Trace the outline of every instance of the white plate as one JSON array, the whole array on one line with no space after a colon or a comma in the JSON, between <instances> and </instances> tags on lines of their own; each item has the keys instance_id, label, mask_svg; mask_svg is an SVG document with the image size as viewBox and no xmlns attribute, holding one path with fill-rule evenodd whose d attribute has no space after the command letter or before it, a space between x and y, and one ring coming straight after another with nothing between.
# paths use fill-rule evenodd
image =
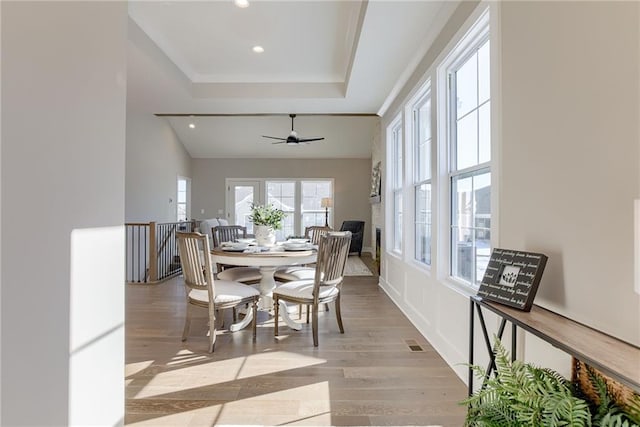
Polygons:
<instances>
[{"instance_id":1,"label":"white plate","mask_svg":"<svg viewBox=\"0 0 640 427\"><path fill-rule=\"evenodd\" d=\"M290 244L288 243L295 244L304 244L309 242L309 239L307 238L289 238L285 244Z\"/></svg>"},{"instance_id":2,"label":"white plate","mask_svg":"<svg viewBox=\"0 0 640 427\"><path fill-rule=\"evenodd\" d=\"M245 244L251 244L256 242L255 238L239 238L238 237L237 242Z\"/></svg>"},{"instance_id":3,"label":"white plate","mask_svg":"<svg viewBox=\"0 0 640 427\"><path fill-rule=\"evenodd\" d=\"M283 248L288 251L301 251L313 249L311 245L307 243L283 243Z\"/></svg>"}]
</instances>

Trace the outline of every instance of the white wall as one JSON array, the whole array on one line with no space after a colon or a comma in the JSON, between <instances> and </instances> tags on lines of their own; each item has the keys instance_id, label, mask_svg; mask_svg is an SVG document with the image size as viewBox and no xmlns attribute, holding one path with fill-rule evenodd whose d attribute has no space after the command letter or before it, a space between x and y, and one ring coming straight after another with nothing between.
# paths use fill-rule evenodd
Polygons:
<instances>
[{"instance_id":1,"label":"white wall","mask_svg":"<svg viewBox=\"0 0 640 427\"><path fill-rule=\"evenodd\" d=\"M122 225L124 221L126 2L2 2L2 290L2 425L117 425L123 423L124 303L124 242Z\"/></svg>"},{"instance_id":2,"label":"white wall","mask_svg":"<svg viewBox=\"0 0 640 427\"><path fill-rule=\"evenodd\" d=\"M225 211L225 178L334 178L334 199L333 224L335 228L339 228L343 220L366 220L363 247L371 247L370 223L371 211L369 195L371 176L371 159L259 159L193 159L192 213L195 217L201 219L218 217L218 210ZM205 213L200 213L203 208Z\"/></svg>"},{"instance_id":3,"label":"white wall","mask_svg":"<svg viewBox=\"0 0 640 427\"><path fill-rule=\"evenodd\" d=\"M499 176L499 223L495 224L498 238L496 245L546 253L550 258L536 299L537 303L635 344L640 344L639 297L633 291L633 201L640 193L639 178L640 57L639 4L634 2L499 2L497 8L502 47L498 48L501 58L496 70L502 73L501 96L502 112L495 134L500 138L495 166ZM380 284L465 381L466 368L455 365L467 361L469 304L465 290L445 284L446 270L435 265L429 273L406 257L402 259L384 252ZM456 11L411 79L382 120L382 133L398 112L402 103L474 7L472 3L463 3ZM569 373L568 357L529 335L519 351L525 358ZM491 315L487 323L495 331L496 319ZM484 348L477 333L474 340L477 349Z\"/></svg>"},{"instance_id":4,"label":"white wall","mask_svg":"<svg viewBox=\"0 0 640 427\"><path fill-rule=\"evenodd\" d=\"M502 6L503 68L503 128L502 173L500 192L500 226L501 244L506 247L524 248L545 253L550 257L536 301L554 311L635 344L640 344L639 297L633 290L633 201L640 196L639 175L640 68L638 10L638 2L504 2Z\"/></svg>"},{"instance_id":5,"label":"white wall","mask_svg":"<svg viewBox=\"0 0 640 427\"><path fill-rule=\"evenodd\" d=\"M169 222L176 221L177 180L178 176L193 178L191 172L191 159L181 142L165 119L154 116L152 112L144 110L129 102L127 106L126 147L126 208L125 217L127 222Z\"/></svg>"}]
</instances>

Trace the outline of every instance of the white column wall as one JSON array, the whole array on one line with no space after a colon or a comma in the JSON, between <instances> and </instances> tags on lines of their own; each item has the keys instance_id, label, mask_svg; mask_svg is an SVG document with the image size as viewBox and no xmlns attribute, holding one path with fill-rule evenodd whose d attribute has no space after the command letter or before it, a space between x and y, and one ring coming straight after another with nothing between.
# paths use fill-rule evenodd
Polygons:
<instances>
[{"instance_id":1,"label":"white column wall","mask_svg":"<svg viewBox=\"0 0 640 427\"><path fill-rule=\"evenodd\" d=\"M121 425L124 414L123 375L124 353L124 241L123 237L124 205L127 6L125 2L20 2L2 1L2 10L2 261L1 359L2 373L2 425Z\"/></svg>"},{"instance_id":2,"label":"white column wall","mask_svg":"<svg viewBox=\"0 0 640 427\"><path fill-rule=\"evenodd\" d=\"M640 297L633 291L633 200L639 198L640 155L640 77L640 4L633 2L535 2L500 2L497 6L501 35L500 62L502 115L497 122L500 142L496 159L499 223L494 223L498 238L496 245L546 253L550 258L536 299L536 303L625 340L640 345ZM413 262L409 253L402 258L384 251L380 284L464 381L467 377L466 367L460 365L468 360L468 299L465 290L445 283L446 270L435 265L430 272ZM387 125L401 111L402 103L470 12L470 4L458 8L411 79L382 120L383 144ZM526 333L520 333L519 356L569 374L569 357ZM496 330L498 319L490 314L486 320L492 332ZM477 331L474 341L477 350L483 351L484 344ZM475 362L486 366L486 356L476 357Z\"/></svg>"}]
</instances>

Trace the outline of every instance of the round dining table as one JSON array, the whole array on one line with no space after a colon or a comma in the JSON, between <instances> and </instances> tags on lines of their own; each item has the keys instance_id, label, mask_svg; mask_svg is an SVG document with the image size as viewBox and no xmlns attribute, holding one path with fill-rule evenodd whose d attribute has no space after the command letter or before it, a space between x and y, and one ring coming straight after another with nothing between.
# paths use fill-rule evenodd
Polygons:
<instances>
[{"instance_id":1,"label":"round dining table","mask_svg":"<svg viewBox=\"0 0 640 427\"><path fill-rule=\"evenodd\" d=\"M304 250L288 251L281 246L276 246L264 251L259 251L253 247L243 251L234 251L218 247L211 250L211 256L214 263L242 266L251 266L260 268L261 280L258 286L261 295L258 308L263 311L271 311L273 307L272 293L278 284L273 276L277 268L283 266L308 264L317 262L317 250L313 249ZM295 322L289 315L289 310L285 303L281 301L279 311L284 322L291 328L295 330L301 330L301 324ZM250 323L252 319L252 313L250 309L241 321L233 325L233 330L241 329Z\"/></svg>"}]
</instances>

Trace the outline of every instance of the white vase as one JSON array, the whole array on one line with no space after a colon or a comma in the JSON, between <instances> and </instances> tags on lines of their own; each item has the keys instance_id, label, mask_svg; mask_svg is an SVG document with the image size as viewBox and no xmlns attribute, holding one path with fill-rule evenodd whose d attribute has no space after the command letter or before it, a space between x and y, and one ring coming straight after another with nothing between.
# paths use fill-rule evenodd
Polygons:
<instances>
[{"instance_id":1,"label":"white vase","mask_svg":"<svg viewBox=\"0 0 640 427\"><path fill-rule=\"evenodd\" d=\"M254 225L254 231L256 242L258 246L274 246L276 239L275 231L273 227L262 225Z\"/></svg>"}]
</instances>

